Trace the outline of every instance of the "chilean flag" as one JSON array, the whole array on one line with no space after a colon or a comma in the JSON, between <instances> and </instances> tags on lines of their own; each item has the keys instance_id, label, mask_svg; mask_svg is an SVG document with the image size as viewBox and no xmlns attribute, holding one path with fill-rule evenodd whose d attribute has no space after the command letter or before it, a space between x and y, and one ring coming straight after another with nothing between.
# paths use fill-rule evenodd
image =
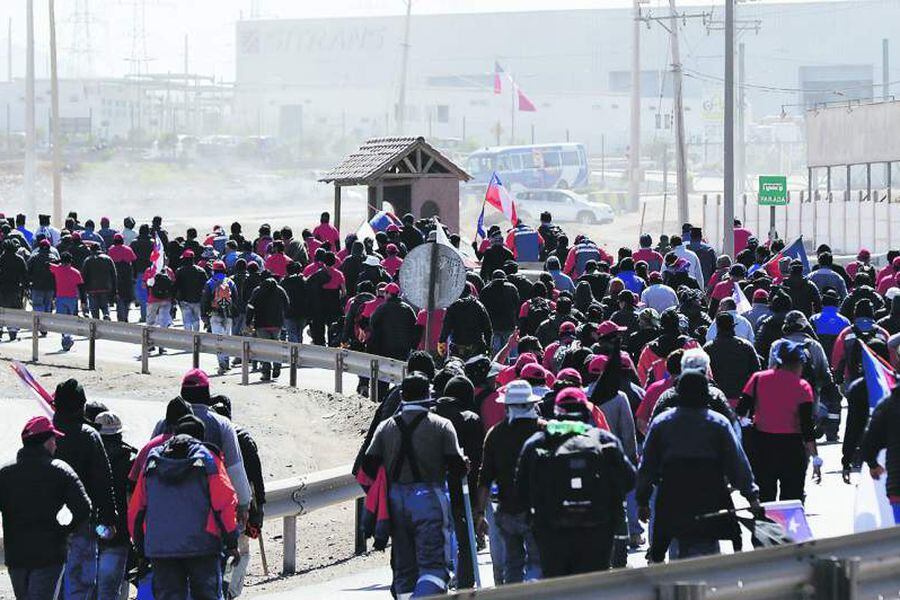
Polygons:
<instances>
[{"instance_id":1,"label":"chilean flag","mask_svg":"<svg viewBox=\"0 0 900 600\"><path fill-rule=\"evenodd\" d=\"M803 265L804 274L808 274L810 271L809 261L803 243L802 235L792 243L784 248L764 265L765 269L771 277L775 278L781 276L779 269L779 261L783 258L788 257L788 258L800 260Z\"/></svg>"},{"instance_id":2,"label":"chilean flag","mask_svg":"<svg viewBox=\"0 0 900 600\"><path fill-rule=\"evenodd\" d=\"M505 72L499 63L495 61L494 80L494 94L498 95L502 94L502 76Z\"/></svg>"},{"instance_id":3,"label":"chilean flag","mask_svg":"<svg viewBox=\"0 0 900 600\"><path fill-rule=\"evenodd\" d=\"M735 303L737 313L741 315L751 310L752 306L739 284L735 281L733 284L733 290L732 297Z\"/></svg>"},{"instance_id":4,"label":"chilean flag","mask_svg":"<svg viewBox=\"0 0 900 600\"><path fill-rule=\"evenodd\" d=\"M814 537L808 522L803 505L798 499L763 503L766 517L781 525L785 531L796 544L812 540Z\"/></svg>"},{"instance_id":5,"label":"chilean flag","mask_svg":"<svg viewBox=\"0 0 900 600\"><path fill-rule=\"evenodd\" d=\"M40 384L23 364L14 360L10 366L19 378L22 383L37 397L41 409L48 417L52 419L54 413L53 396Z\"/></svg>"},{"instance_id":6,"label":"chilean flag","mask_svg":"<svg viewBox=\"0 0 900 600\"><path fill-rule=\"evenodd\" d=\"M527 97L518 85L516 85L515 90L517 94L518 108L519 112L536 112L537 108L535 104Z\"/></svg>"},{"instance_id":7,"label":"chilean flag","mask_svg":"<svg viewBox=\"0 0 900 600\"><path fill-rule=\"evenodd\" d=\"M897 383L897 376L891 367L879 356L872 352L870 348L864 343L861 342L861 357L862 367L868 395L870 410L873 410L882 399L889 395Z\"/></svg>"},{"instance_id":8,"label":"chilean flag","mask_svg":"<svg viewBox=\"0 0 900 600\"><path fill-rule=\"evenodd\" d=\"M503 213L511 222L514 227L519 221L518 220L515 202L511 194L503 184L498 174L494 171L488 185L485 197L485 202Z\"/></svg>"},{"instance_id":9,"label":"chilean flag","mask_svg":"<svg viewBox=\"0 0 900 600\"><path fill-rule=\"evenodd\" d=\"M151 266L151 275L155 275L156 273L165 272L165 251L162 243L158 235L154 235L154 241L150 256ZM147 281L148 285L152 287L156 279L152 276Z\"/></svg>"},{"instance_id":10,"label":"chilean flag","mask_svg":"<svg viewBox=\"0 0 900 600\"><path fill-rule=\"evenodd\" d=\"M377 232L386 231L390 225L402 226L402 221L392 213L383 210L378 212L368 221L373 231Z\"/></svg>"}]
</instances>

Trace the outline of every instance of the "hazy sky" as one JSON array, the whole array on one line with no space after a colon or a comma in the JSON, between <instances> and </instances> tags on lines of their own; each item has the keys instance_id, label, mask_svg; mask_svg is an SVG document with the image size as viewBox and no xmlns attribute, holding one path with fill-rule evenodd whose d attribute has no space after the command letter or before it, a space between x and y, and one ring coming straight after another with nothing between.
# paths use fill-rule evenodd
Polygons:
<instances>
[{"instance_id":1,"label":"hazy sky","mask_svg":"<svg viewBox=\"0 0 900 600\"><path fill-rule=\"evenodd\" d=\"M132 69L131 57L146 58L151 72L183 71L184 61L184 37L189 35L191 71L215 75L219 80L231 81L234 75L234 25L239 18L248 18L254 5L262 18L298 18L403 14L407 6L404 0L56 0L60 69L61 75L121 76ZM631 0L412 0L414 14L532 10L551 10L606 7L617 8L631 6ZM5 25L10 17L13 21L13 77L24 76L25 18L26 0L0 0L0 36L4 41L0 50L0 75L6 76L6 44ZM47 4L46 0L35 0L37 77L47 76L49 61L47 51L48 29ZM679 6L701 6L720 5L721 1L679 0ZM90 7L90 42L84 35L84 6ZM652 8L668 6L667 0L649 0L648 6ZM777 0L778 3L802 3L810 0ZM139 35L143 4L144 36ZM772 3L776 0L757 0L757 3Z\"/></svg>"}]
</instances>

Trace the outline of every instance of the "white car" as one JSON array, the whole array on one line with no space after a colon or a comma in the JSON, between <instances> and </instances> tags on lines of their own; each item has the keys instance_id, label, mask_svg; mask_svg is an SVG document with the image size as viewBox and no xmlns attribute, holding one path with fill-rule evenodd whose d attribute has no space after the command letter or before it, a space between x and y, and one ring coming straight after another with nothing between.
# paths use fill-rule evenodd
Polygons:
<instances>
[{"instance_id":1,"label":"white car","mask_svg":"<svg viewBox=\"0 0 900 600\"><path fill-rule=\"evenodd\" d=\"M612 223L614 219L614 212L608 204L587 201L585 197L568 190L554 189L533 189L521 191L515 194L517 211L520 218L527 222L532 221L537 222L541 213L547 210L551 213L555 222L576 222L584 224L603 224Z\"/></svg>"}]
</instances>

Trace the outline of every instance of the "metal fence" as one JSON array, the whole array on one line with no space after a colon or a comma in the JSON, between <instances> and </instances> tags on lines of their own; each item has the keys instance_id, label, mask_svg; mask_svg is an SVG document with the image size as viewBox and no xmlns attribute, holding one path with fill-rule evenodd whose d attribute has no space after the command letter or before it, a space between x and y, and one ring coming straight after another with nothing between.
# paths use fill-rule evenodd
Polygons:
<instances>
[{"instance_id":1,"label":"metal fence","mask_svg":"<svg viewBox=\"0 0 900 600\"><path fill-rule=\"evenodd\" d=\"M806 190L788 191L789 205L775 207L775 228L781 238L789 241L801 236L817 245L828 244L835 253L848 253L854 257L858 248L867 247L872 250L892 248L900 230L900 203L894 202L888 190L880 190L830 193L814 192L811 197ZM735 218L739 219L750 229L765 240L770 228L770 209L766 206L760 206L755 195L744 194L735 198ZM723 241L723 194L702 194L702 224L707 237L717 249L721 249Z\"/></svg>"},{"instance_id":2,"label":"metal fence","mask_svg":"<svg viewBox=\"0 0 900 600\"><path fill-rule=\"evenodd\" d=\"M790 599L845 600L898 597L900 593L900 527L728 555L700 558L641 568L603 572L475 591L458 592L450 597L492 600L520 598L541 599L668 600L786 600Z\"/></svg>"},{"instance_id":3,"label":"metal fence","mask_svg":"<svg viewBox=\"0 0 900 600\"><path fill-rule=\"evenodd\" d=\"M343 393L342 374L347 373L370 378L370 398L377 399L377 381L398 382L404 377L406 365L403 361L337 348L227 335L194 332L171 328L165 329L136 324L83 318L74 316L0 308L0 326L51 332L86 337L88 342L88 368L93 371L96 366L96 340L107 340L135 344L141 346L141 372L149 375L149 357L151 347L161 347L192 353L193 367L198 367L201 354L224 354L241 358L242 384L249 384L249 366L251 361L281 362L288 365L290 385L297 386L297 371L301 368L318 368L335 371L334 389L336 393ZM32 335L32 362L38 362L41 339L39 335Z\"/></svg>"}]
</instances>

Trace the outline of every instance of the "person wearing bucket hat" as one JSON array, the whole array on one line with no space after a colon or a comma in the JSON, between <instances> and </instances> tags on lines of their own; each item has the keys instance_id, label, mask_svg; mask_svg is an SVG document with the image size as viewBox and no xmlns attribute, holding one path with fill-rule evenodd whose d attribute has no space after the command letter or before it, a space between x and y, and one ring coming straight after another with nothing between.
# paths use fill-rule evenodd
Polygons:
<instances>
[{"instance_id":1,"label":"person wearing bucket hat","mask_svg":"<svg viewBox=\"0 0 900 600\"><path fill-rule=\"evenodd\" d=\"M54 458L58 440L66 435L57 429L47 417L39 416L29 419L21 433L22 446L17 453L15 462L0 469L0 516L2 514L5 561L15 597L19 598L52 599L60 596L61 579L67 556L67 537L70 532L82 528L90 522L91 502L78 476L66 462ZM61 526L56 517L64 505L72 515L70 526Z\"/></svg>"},{"instance_id":2,"label":"person wearing bucket hat","mask_svg":"<svg viewBox=\"0 0 900 600\"><path fill-rule=\"evenodd\" d=\"M516 471L517 493L531 511L531 524L538 545L543 576L547 578L605 570L610 567L613 548L613 535L619 523L625 521L623 508L626 494L634 485L635 468L625 455L617 438L609 432L591 425L591 413L586 396L581 388L565 388L556 394L555 419L528 440L523 447Z\"/></svg>"},{"instance_id":3,"label":"person wearing bucket hat","mask_svg":"<svg viewBox=\"0 0 900 600\"><path fill-rule=\"evenodd\" d=\"M644 347L659 336L661 332L659 317L659 313L653 308L648 307L639 310L637 314L638 319L636 329L630 332L627 337L624 345L629 354L633 362L637 362Z\"/></svg>"},{"instance_id":4,"label":"person wearing bucket hat","mask_svg":"<svg viewBox=\"0 0 900 600\"><path fill-rule=\"evenodd\" d=\"M115 535L108 540L101 540L99 545L98 562L98 576L97 595L98 599L116 598L123 584L129 552L131 548L127 525L127 502L129 495L129 473L133 465L137 450L123 441L122 436L124 429L121 419L117 414L107 411L97 414L93 422L101 437L111 467L113 487L118 517Z\"/></svg>"},{"instance_id":5,"label":"person wearing bucket hat","mask_svg":"<svg viewBox=\"0 0 900 600\"><path fill-rule=\"evenodd\" d=\"M813 459L814 481L820 481L822 462L817 452L813 414L813 388L801 376L809 356L804 344L788 340L779 346L775 367L754 374L747 383L737 407L737 414L745 419L752 415L752 458L753 470L760 488L760 498L763 502L794 499L805 500L804 486L809 458Z\"/></svg>"},{"instance_id":6,"label":"person wearing bucket hat","mask_svg":"<svg viewBox=\"0 0 900 600\"><path fill-rule=\"evenodd\" d=\"M501 398L506 412L506 418L490 429L485 439L481 468L478 474L478 484L475 502L476 527L481 534L488 533L488 521L484 518L490 504L491 487L495 482L498 488L497 505L491 533L500 538L505 551L500 571L502 578L499 584L509 584L535 580L541 578L540 559L533 530L529 527L527 505L520 499L515 483L515 470L521 450L527 440L541 429L536 406L540 399L526 381L516 379L507 385Z\"/></svg>"}]
</instances>

